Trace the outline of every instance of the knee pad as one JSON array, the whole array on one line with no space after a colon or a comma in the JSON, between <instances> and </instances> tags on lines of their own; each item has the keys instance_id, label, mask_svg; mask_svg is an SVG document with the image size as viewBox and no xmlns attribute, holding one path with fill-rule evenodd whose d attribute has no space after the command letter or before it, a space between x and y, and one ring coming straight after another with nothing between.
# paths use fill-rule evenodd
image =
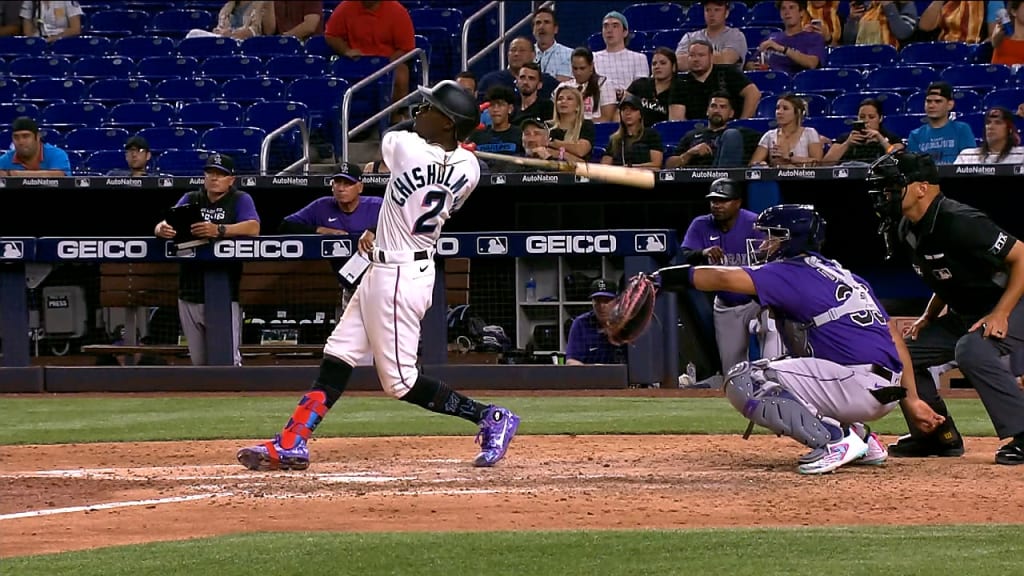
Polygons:
<instances>
[{"instance_id":1,"label":"knee pad","mask_svg":"<svg viewBox=\"0 0 1024 576\"><path fill-rule=\"evenodd\" d=\"M724 384L726 396L734 408L751 421L770 430L775 433L792 438L813 449L825 447L833 436L820 419L801 402L774 380L774 372L769 368L767 360L761 360L753 363L743 362L732 368L727 375Z\"/></svg>"}]
</instances>

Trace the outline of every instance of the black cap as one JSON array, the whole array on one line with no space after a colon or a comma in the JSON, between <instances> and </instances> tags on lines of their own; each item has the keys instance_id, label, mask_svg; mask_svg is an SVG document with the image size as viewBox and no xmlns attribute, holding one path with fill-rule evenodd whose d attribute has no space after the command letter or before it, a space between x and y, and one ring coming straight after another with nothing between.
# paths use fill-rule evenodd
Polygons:
<instances>
[{"instance_id":1,"label":"black cap","mask_svg":"<svg viewBox=\"0 0 1024 576\"><path fill-rule=\"evenodd\" d=\"M901 153L897 156L898 168L908 184L915 182L923 182L931 184L940 184L939 175L933 158L929 154L911 153Z\"/></svg>"},{"instance_id":2,"label":"black cap","mask_svg":"<svg viewBox=\"0 0 1024 576\"><path fill-rule=\"evenodd\" d=\"M605 297L614 298L616 295L616 287L614 283L602 278L600 278L593 281L591 285L591 291L590 298Z\"/></svg>"},{"instance_id":3,"label":"black cap","mask_svg":"<svg viewBox=\"0 0 1024 576\"><path fill-rule=\"evenodd\" d=\"M940 81L937 81L930 83L926 91L926 95L936 94L948 100L953 99L953 88L948 82Z\"/></svg>"},{"instance_id":4,"label":"black cap","mask_svg":"<svg viewBox=\"0 0 1024 576\"><path fill-rule=\"evenodd\" d=\"M548 131L550 130L548 123L542 119L538 117L527 117L520 122L520 130L525 129L529 125L540 127Z\"/></svg>"},{"instance_id":5,"label":"black cap","mask_svg":"<svg viewBox=\"0 0 1024 576\"><path fill-rule=\"evenodd\" d=\"M624 106L631 106L638 110L643 110L642 99L636 95L630 94L626 94L620 101L618 105L620 109Z\"/></svg>"},{"instance_id":6,"label":"black cap","mask_svg":"<svg viewBox=\"0 0 1024 576\"><path fill-rule=\"evenodd\" d=\"M234 175L234 163L232 158L226 154L214 153L208 156L205 166L204 171L212 169L220 171L228 175Z\"/></svg>"},{"instance_id":7,"label":"black cap","mask_svg":"<svg viewBox=\"0 0 1024 576\"><path fill-rule=\"evenodd\" d=\"M358 164L349 162L340 162L335 168L332 176L332 180L342 178L354 183L360 182L363 172L361 168Z\"/></svg>"},{"instance_id":8,"label":"black cap","mask_svg":"<svg viewBox=\"0 0 1024 576\"><path fill-rule=\"evenodd\" d=\"M150 150L149 144L143 137L139 136L133 136L126 141L124 148L126 150L136 149L142 151L146 151Z\"/></svg>"},{"instance_id":9,"label":"black cap","mask_svg":"<svg viewBox=\"0 0 1024 576\"><path fill-rule=\"evenodd\" d=\"M39 129L37 124L33 119L23 116L15 119L12 124L12 133L22 131L29 131L35 134L39 134Z\"/></svg>"},{"instance_id":10,"label":"black cap","mask_svg":"<svg viewBox=\"0 0 1024 576\"><path fill-rule=\"evenodd\" d=\"M708 199L733 200L742 198L743 188L743 183L738 181L727 178L719 178L710 184L709 192L705 197Z\"/></svg>"}]
</instances>

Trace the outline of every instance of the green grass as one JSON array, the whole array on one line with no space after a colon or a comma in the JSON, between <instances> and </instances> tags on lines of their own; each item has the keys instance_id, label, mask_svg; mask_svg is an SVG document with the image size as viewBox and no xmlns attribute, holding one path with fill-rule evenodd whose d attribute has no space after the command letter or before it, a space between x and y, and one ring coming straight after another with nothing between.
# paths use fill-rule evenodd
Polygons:
<instances>
[{"instance_id":1,"label":"green grass","mask_svg":"<svg viewBox=\"0 0 1024 576\"><path fill-rule=\"evenodd\" d=\"M53 396L41 398L8 398L0 402L0 422L10 423L0 428L0 444L37 444L77 442L260 438L278 431L292 411L300 394L293 397L242 397L76 398L72 396ZM493 400L511 408L523 417L521 434L741 434L747 423L723 398L507 397ZM434 414L401 401L374 397L344 397L316 431L318 436L466 435L475 431L467 421ZM979 400L948 400L963 435L993 436L993 428ZM882 434L903 434L907 428L898 410L872 426Z\"/></svg>"},{"instance_id":2,"label":"green grass","mask_svg":"<svg viewBox=\"0 0 1024 576\"><path fill-rule=\"evenodd\" d=\"M383 575L450 576L470 574L513 574L517 576L625 575L784 576L835 574L850 576L962 574L976 576L1020 574L1024 547L1019 526L960 526L952 527L638 531L543 532L355 534L312 533L252 534L0 560L0 571L7 576L157 576L215 574L219 576L272 576Z\"/></svg>"}]
</instances>

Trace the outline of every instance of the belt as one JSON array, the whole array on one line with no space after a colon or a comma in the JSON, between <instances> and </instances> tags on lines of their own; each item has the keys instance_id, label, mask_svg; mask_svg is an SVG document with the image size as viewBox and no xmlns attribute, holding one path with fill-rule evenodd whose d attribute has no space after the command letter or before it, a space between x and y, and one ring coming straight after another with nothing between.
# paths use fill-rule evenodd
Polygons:
<instances>
[{"instance_id":1,"label":"belt","mask_svg":"<svg viewBox=\"0 0 1024 576\"><path fill-rule=\"evenodd\" d=\"M870 372L883 378L891 382L894 380L896 374L891 370L883 366L875 364L870 364Z\"/></svg>"},{"instance_id":2,"label":"belt","mask_svg":"<svg viewBox=\"0 0 1024 576\"><path fill-rule=\"evenodd\" d=\"M905 388L901 386L889 386L870 390L869 391L881 405L899 401L906 397L907 392ZM896 373L889 369L883 366L875 364L870 364L870 372L892 383L895 379Z\"/></svg>"},{"instance_id":3,"label":"belt","mask_svg":"<svg viewBox=\"0 0 1024 576\"><path fill-rule=\"evenodd\" d=\"M414 252L402 251L386 252L379 249L374 249L370 254L370 261L382 264L400 264L431 259L431 255L429 251L423 250Z\"/></svg>"}]
</instances>

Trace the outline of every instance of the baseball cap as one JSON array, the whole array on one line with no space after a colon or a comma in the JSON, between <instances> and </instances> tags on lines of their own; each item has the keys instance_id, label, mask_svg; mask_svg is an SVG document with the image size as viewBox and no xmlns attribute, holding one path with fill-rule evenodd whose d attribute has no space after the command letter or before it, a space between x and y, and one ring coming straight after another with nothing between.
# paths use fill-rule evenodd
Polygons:
<instances>
[{"instance_id":1,"label":"baseball cap","mask_svg":"<svg viewBox=\"0 0 1024 576\"><path fill-rule=\"evenodd\" d=\"M22 131L29 131L35 134L39 134L39 129L37 124L33 119L23 116L15 119L12 123L12 133Z\"/></svg>"},{"instance_id":2,"label":"baseball cap","mask_svg":"<svg viewBox=\"0 0 1024 576\"><path fill-rule=\"evenodd\" d=\"M590 298L605 297L614 298L616 295L616 288L615 284L603 278L600 278L593 281L591 285L591 291Z\"/></svg>"},{"instance_id":3,"label":"baseball cap","mask_svg":"<svg viewBox=\"0 0 1024 576\"><path fill-rule=\"evenodd\" d=\"M953 99L953 91L952 87L948 82L940 81L936 81L931 83L930 83L926 91L926 95L936 94L948 100Z\"/></svg>"},{"instance_id":4,"label":"baseball cap","mask_svg":"<svg viewBox=\"0 0 1024 576\"><path fill-rule=\"evenodd\" d=\"M203 171L212 169L220 171L228 175L234 175L234 163L232 158L225 154L215 153L209 155Z\"/></svg>"},{"instance_id":5,"label":"baseball cap","mask_svg":"<svg viewBox=\"0 0 1024 576\"><path fill-rule=\"evenodd\" d=\"M361 168L358 164L349 162L341 162L336 166L331 180L342 178L354 183L360 182L363 172Z\"/></svg>"},{"instance_id":6,"label":"baseball cap","mask_svg":"<svg viewBox=\"0 0 1024 576\"><path fill-rule=\"evenodd\" d=\"M727 178L720 178L713 181L705 198L710 199L719 199L728 200L741 199L743 191L741 182Z\"/></svg>"},{"instance_id":7,"label":"baseball cap","mask_svg":"<svg viewBox=\"0 0 1024 576\"><path fill-rule=\"evenodd\" d=\"M618 104L619 108L629 105L638 110L643 110L642 99L635 95L626 93Z\"/></svg>"},{"instance_id":8,"label":"baseball cap","mask_svg":"<svg viewBox=\"0 0 1024 576\"><path fill-rule=\"evenodd\" d=\"M543 128L545 131L549 131L550 129L549 125L542 119L538 117L527 117L520 122L520 129L525 129L529 125L531 125Z\"/></svg>"},{"instance_id":9,"label":"baseball cap","mask_svg":"<svg viewBox=\"0 0 1024 576\"><path fill-rule=\"evenodd\" d=\"M611 18L619 20L624 30L629 30L628 22L625 16L620 12L616 11L612 11L607 13L602 20L603 21Z\"/></svg>"},{"instance_id":10,"label":"baseball cap","mask_svg":"<svg viewBox=\"0 0 1024 576\"><path fill-rule=\"evenodd\" d=\"M131 149L146 150L150 150L148 143L143 137L137 136L133 136L126 141L124 148L126 151Z\"/></svg>"},{"instance_id":11,"label":"baseball cap","mask_svg":"<svg viewBox=\"0 0 1024 576\"><path fill-rule=\"evenodd\" d=\"M923 182L931 184L939 184L940 182L938 171L932 157L928 154L912 153L905 153L897 155L898 168L901 174L903 174L907 183L918 182Z\"/></svg>"}]
</instances>

